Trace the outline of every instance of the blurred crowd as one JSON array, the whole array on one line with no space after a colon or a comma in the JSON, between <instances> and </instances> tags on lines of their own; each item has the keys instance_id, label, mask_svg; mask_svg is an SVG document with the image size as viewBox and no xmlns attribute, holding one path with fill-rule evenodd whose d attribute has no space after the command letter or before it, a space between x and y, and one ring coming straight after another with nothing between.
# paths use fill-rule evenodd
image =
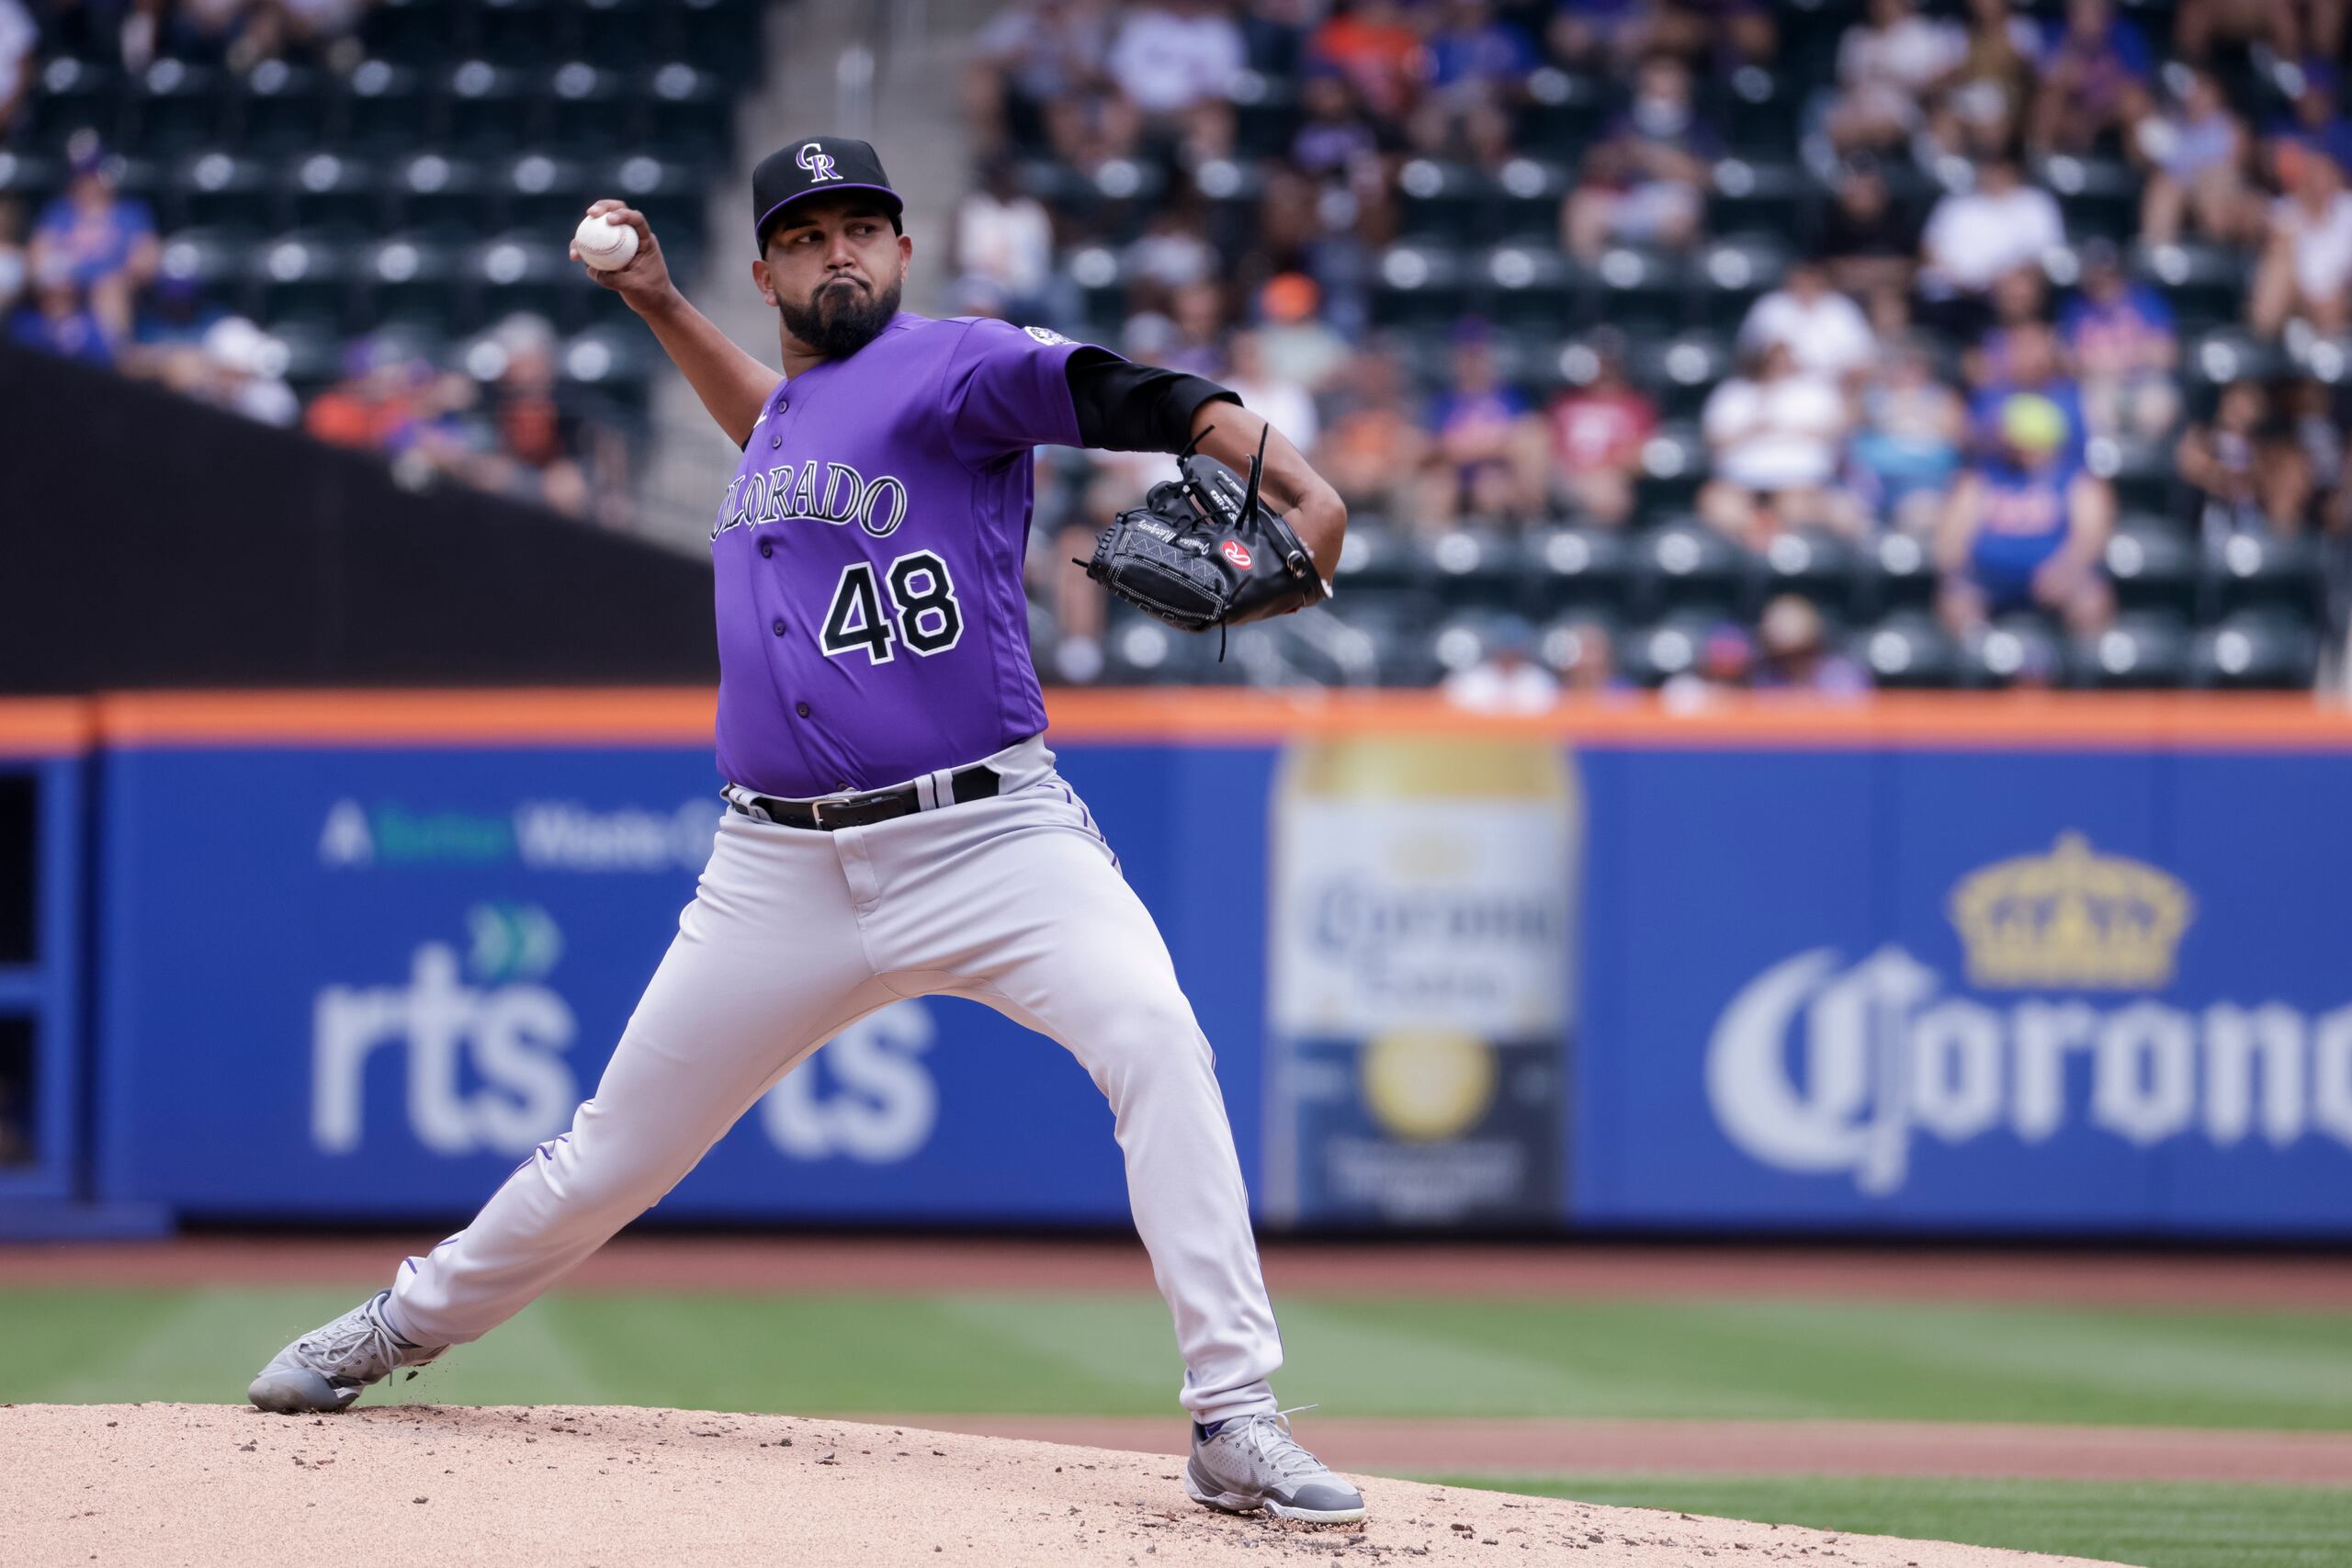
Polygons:
<instances>
[{"instance_id":1,"label":"blurred crowd","mask_svg":"<svg viewBox=\"0 0 2352 1568\"><path fill-rule=\"evenodd\" d=\"M2256 341L2304 343L2343 333L2352 300L2352 126L2337 107L2345 10L2339 0L2184 0L2139 22L2107 0L2073 0L2032 13L2006 0L1870 0L1834 17L1786 149L1826 190L1802 210L1793 264L1736 324L1734 359L1698 412L1707 472L1695 506L1705 525L1752 549L1788 531L1917 536L1939 571L1935 614L1957 638L2022 609L2084 637L2116 614L2101 558L2118 507L2097 456L2103 442L2155 446L2208 533L2342 531L2350 513L2335 389L2301 369L2192 397L2174 310L2132 258L2183 242L2243 248L2254 261L2232 314ZM967 107L982 162L956 231L961 307L1087 330L1061 257L1099 236L1016 178L1023 156L1092 171L1118 159L1165 172L1155 211L1123 252L1115 347L1224 378L1301 444L1363 515L1410 531L1638 525L1638 489L1662 411L1627 369L1643 344L1602 323L1565 374L1506 375L1501 326L1457 320L1437 360L1376 322L1377 255L1400 235L1407 169L1424 157L1510 176L1533 86L1547 71L1604 81L1614 97L1557 200L1556 244L1588 268L1622 248L1690 257L1708 238L1709 191L1727 139L1717 116L1759 71L1799 78L1797 29L1821 27L1825 13L1730 0L1012 0L979 35ZM1826 649L1815 607L1792 598L1723 629L1692 671L1724 682L1851 688L1868 678ZM1204 168L1237 157L1236 111L1272 80L1296 93L1295 133L1258 172L1262 194L1238 223L1200 198ZM2125 164L2137 185L2137 232L2070 244L2061 205L2034 172L2090 156ZM1085 681L1101 667L1102 607L1062 567L1074 537L1039 551L1040 591L1059 615L1059 675ZM1613 680L1600 626L1563 667L1556 646L1521 675L1508 626L1476 682L1517 690ZM1073 489L1072 536L1136 492L1131 464L1104 460Z\"/></svg>"},{"instance_id":2,"label":"blurred crowd","mask_svg":"<svg viewBox=\"0 0 2352 1568\"><path fill-rule=\"evenodd\" d=\"M0 322L13 344L149 380L255 420L387 457L402 481L418 487L445 477L616 526L628 521L628 445L600 408L557 375L557 335L547 321L526 313L509 318L469 348L461 369L442 368L396 331L358 337L343 351L343 377L303 402L286 379L288 349L251 319L227 311L170 262L149 204L119 189L119 159L87 128L67 141L65 189L33 211L0 195ZM163 58L248 72L262 62L288 57L316 62L356 51L365 0L0 0L0 153L38 78L39 60L59 54L115 62L134 74Z\"/></svg>"}]
</instances>

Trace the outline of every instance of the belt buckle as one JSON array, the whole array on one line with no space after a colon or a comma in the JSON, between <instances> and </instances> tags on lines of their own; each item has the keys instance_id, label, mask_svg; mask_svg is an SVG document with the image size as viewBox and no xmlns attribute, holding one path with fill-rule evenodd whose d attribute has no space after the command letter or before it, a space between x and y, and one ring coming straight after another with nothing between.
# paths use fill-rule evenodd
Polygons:
<instances>
[{"instance_id":1,"label":"belt buckle","mask_svg":"<svg viewBox=\"0 0 2352 1568\"><path fill-rule=\"evenodd\" d=\"M841 805L845 803L818 799L809 801L809 809L813 824L820 829L830 830L825 818L825 811L828 805Z\"/></svg>"}]
</instances>

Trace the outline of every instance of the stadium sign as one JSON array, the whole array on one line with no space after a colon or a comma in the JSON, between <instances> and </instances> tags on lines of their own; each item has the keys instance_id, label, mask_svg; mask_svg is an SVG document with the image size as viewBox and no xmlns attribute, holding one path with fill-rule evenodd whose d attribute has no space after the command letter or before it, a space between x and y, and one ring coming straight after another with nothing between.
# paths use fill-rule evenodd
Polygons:
<instances>
[{"instance_id":1,"label":"stadium sign","mask_svg":"<svg viewBox=\"0 0 2352 1568\"><path fill-rule=\"evenodd\" d=\"M2193 917L2194 902L2181 882L2154 865L2095 852L2081 833L2066 833L2050 852L2000 863L1962 880L1947 908L1965 949L1967 989L1893 942L1849 964L1835 947L1815 947L1781 960L1745 984L1724 1010L1706 1048L1705 1092L1721 1132L1747 1156L1779 1172L1849 1175L1859 1192L1879 1198L1904 1189L1919 1138L1959 1146L2003 1131L2027 1148L2045 1145L2078 1122L2136 1147L2194 1137L2222 1150L2256 1140L2280 1150L2314 1137L2352 1147L2352 1005L2312 1015L2282 1003L2219 1001L2186 1008L2153 998L2175 979L2177 947Z\"/></svg>"}]
</instances>

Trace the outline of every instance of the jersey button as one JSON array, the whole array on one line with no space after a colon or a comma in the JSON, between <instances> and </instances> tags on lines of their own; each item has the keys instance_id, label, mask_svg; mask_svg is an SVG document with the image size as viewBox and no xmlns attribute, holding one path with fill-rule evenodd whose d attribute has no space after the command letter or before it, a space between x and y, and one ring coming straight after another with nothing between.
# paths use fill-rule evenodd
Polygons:
<instances>
[{"instance_id":1,"label":"jersey button","mask_svg":"<svg viewBox=\"0 0 2352 1568\"><path fill-rule=\"evenodd\" d=\"M795 711L799 717L806 718L810 716L810 706L805 702L800 702L796 705Z\"/></svg>"},{"instance_id":2,"label":"jersey button","mask_svg":"<svg viewBox=\"0 0 2352 1568\"><path fill-rule=\"evenodd\" d=\"M785 636L786 631L786 623L782 617L775 618L771 626L775 636L781 637Z\"/></svg>"},{"instance_id":3,"label":"jersey button","mask_svg":"<svg viewBox=\"0 0 2352 1568\"><path fill-rule=\"evenodd\" d=\"M759 553L763 558L773 557L773 541L763 539L759 546Z\"/></svg>"}]
</instances>

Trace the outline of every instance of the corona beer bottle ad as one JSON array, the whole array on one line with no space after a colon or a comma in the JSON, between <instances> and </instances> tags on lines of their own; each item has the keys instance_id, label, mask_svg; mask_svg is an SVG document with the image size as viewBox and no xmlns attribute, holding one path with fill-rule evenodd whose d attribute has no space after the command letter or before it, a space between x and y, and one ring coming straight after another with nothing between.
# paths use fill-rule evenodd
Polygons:
<instances>
[{"instance_id":1,"label":"corona beer bottle ad","mask_svg":"<svg viewBox=\"0 0 2352 1568\"><path fill-rule=\"evenodd\" d=\"M1297 743L1283 758L1274 806L1270 953L1266 1213L1275 1224L1427 1225L1554 1224L1562 1213L1566 1093L1572 1020L1573 900L1581 853L1582 808L1565 751L1549 743L1377 737Z\"/></svg>"}]
</instances>

